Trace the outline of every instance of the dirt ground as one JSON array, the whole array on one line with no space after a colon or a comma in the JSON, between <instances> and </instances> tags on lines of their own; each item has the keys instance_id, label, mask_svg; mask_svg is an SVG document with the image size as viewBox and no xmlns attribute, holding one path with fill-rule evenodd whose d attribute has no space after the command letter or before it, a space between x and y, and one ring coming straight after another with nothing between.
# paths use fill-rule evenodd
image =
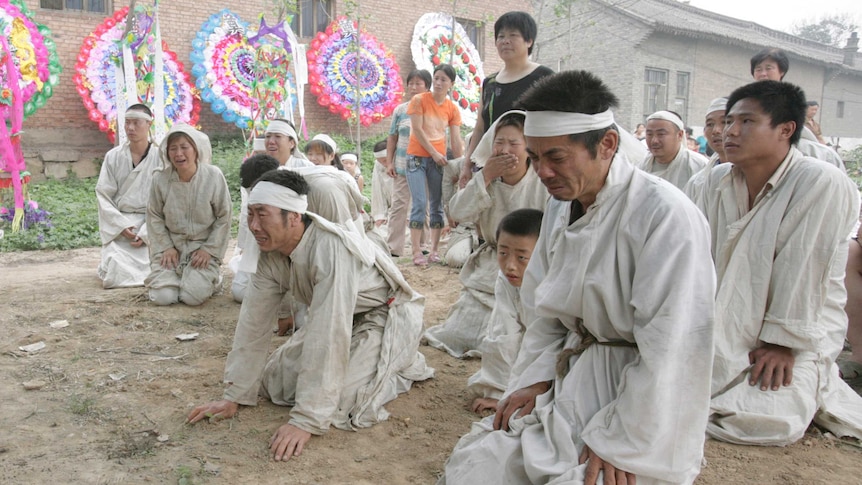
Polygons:
<instances>
[{"instance_id":1,"label":"dirt ground","mask_svg":"<svg viewBox=\"0 0 862 485\"><path fill-rule=\"evenodd\" d=\"M216 424L184 425L185 417L194 405L221 397L223 362L230 347L239 307L226 291L197 309L179 305L160 309L147 302L142 289L103 291L94 272L99 260L99 248L68 251L0 254L0 330L3 334L0 353L0 483L210 483L371 484L434 483L450 450L475 418L466 408L465 381L478 368L479 360L460 361L427 346L420 348L436 371L436 378L415 385L412 390L386 406L392 417L386 422L354 433L333 429L326 436L313 438L302 456L283 464L269 461L267 443L273 431L286 420L288 409L265 403L241 410L237 418ZM833 439L812 428L800 442L785 448L742 447L709 441L706 447L706 462L698 484L753 483L774 484L859 483L862 470L862 450L857 444ZM417 270L405 259L400 262L408 281L427 297L425 324L429 327L442 321L460 289L456 273L443 266ZM18 347L42 341L47 347L30 355ZM179 342L176 334L200 333L195 341ZM67 328L52 328L49 323L67 319ZM284 340L274 337L273 349Z\"/></svg>"}]
</instances>

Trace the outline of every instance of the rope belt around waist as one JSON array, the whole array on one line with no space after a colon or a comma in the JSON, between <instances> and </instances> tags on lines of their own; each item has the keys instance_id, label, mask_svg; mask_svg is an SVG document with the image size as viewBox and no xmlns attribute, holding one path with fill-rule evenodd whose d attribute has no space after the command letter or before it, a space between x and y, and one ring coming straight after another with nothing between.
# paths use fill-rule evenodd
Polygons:
<instances>
[{"instance_id":1,"label":"rope belt around waist","mask_svg":"<svg viewBox=\"0 0 862 485\"><path fill-rule=\"evenodd\" d=\"M569 361L572 356L582 355L588 348L594 344L611 347L628 347L638 349L637 343L620 339L616 340L600 341L586 329L581 318L577 318L575 330L580 338L580 340L574 348L564 348L558 356L556 366L557 376L561 378L565 376L569 371Z\"/></svg>"}]
</instances>

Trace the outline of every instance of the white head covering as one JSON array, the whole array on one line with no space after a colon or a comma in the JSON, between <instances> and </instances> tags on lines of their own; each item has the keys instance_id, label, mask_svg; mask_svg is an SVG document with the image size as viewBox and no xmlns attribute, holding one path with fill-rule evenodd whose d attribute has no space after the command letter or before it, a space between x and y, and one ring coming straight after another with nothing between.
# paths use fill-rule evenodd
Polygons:
<instances>
[{"instance_id":1,"label":"white head covering","mask_svg":"<svg viewBox=\"0 0 862 485\"><path fill-rule=\"evenodd\" d=\"M385 149L383 150L373 152L375 159L384 158L384 160L387 156L387 150Z\"/></svg>"},{"instance_id":2,"label":"white head covering","mask_svg":"<svg viewBox=\"0 0 862 485\"><path fill-rule=\"evenodd\" d=\"M550 111L527 111L524 130L525 136L540 137L549 137L567 135L573 135L606 128L613 126L618 132L620 136L618 151L626 156L630 163L636 163L645 158L647 154L646 147L636 137L616 123L612 112L609 108L606 112L592 114Z\"/></svg>"},{"instance_id":3,"label":"white head covering","mask_svg":"<svg viewBox=\"0 0 862 485\"><path fill-rule=\"evenodd\" d=\"M308 205L306 195L300 195L291 189L278 184L266 181L256 183L249 196L248 205L264 204L269 205L292 212L302 214L306 213Z\"/></svg>"},{"instance_id":4,"label":"white head covering","mask_svg":"<svg viewBox=\"0 0 862 485\"><path fill-rule=\"evenodd\" d=\"M141 110L137 109L127 110L125 114L125 119L139 119L152 122L153 121L153 117L145 112Z\"/></svg>"},{"instance_id":5,"label":"white head covering","mask_svg":"<svg viewBox=\"0 0 862 485\"><path fill-rule=\"evenodd\" d=\"M340 156L341 161L346 160L351 160L355 162L358 162L357 156L355 154L351 153L345 153Z\"/></svg>"},{"instance_id":6,"label":"white head covering","mask_svg":"<svg viewBox=\"0 0 862 485\"><path fill-rule=\"evenodd\" d=\"M654 113L647 117L647 122L651 120L662 120L670 122L676 126L681 131L683 131L685 127L683 122L678 116L671 112L662 110Z\"/></svg>"},{"instance_id":7,"label":"white head covering","mask_svg":"<svg viewBox=\"0 0 862 485\"><path fill-rule=\"evenodd\" d=\"M336 142L329 136L325 134L318 134L311 139L314 141L320 141L325 143L332 148L333 152L337 153L338 149Z\"/></svg>"},{"instance_id":8,"label":"white head covering","mask_svg":"<svg viewBox=\"0 0 862 485\"><path fill-rule=\"evenodd\" d=\"M165 137L164 141L159 148L164 169L172 170L173 167L168 156L168 141L172 134L180 132L186 134L192 141L195 147L197 154L197 161L198 165L205 164L210 164L212 160L212 150L210 141L207 135L187 124L181 123L173 125Z\"/></svg>"},{"instance_id":9,"label":"white head covering","mask_svg":"<svg viewBox=\"0 0 862 485\"><path fill-rule=\"evenodd\" d=\"M705 116L707 116L714 112L719 111L726 111L726 106L728 99L727 97L720 97L711 101L709 106L706 111Z\"/></svg>"},{"instance_id":10,"label":"white head covering","mask_svg":"<svg viewBox=\"0 0 862 485\"><path fill-rule=\"evenodd\" d=\"M476 166L483 167L488 159L493 155L493 142L496 135L496 131L500 120L508 116L517 115L526 116L525 112L521 110L510 110L495 120L482 137L474 150L472 157Z\"/></svg>"},{"instance_id":11,"label":"white head covering","mask_svg":"<svg viewBox=\"0 0 862 485\"><path fill-rule=\"evenodd\" d=\"M295 141L297 141L298 137L296 132L294 128L288 123L284 121L278 120L269 121L268 125L265 131L266 134L275 133L290 137Z\"/></svg>"}]
</instances>

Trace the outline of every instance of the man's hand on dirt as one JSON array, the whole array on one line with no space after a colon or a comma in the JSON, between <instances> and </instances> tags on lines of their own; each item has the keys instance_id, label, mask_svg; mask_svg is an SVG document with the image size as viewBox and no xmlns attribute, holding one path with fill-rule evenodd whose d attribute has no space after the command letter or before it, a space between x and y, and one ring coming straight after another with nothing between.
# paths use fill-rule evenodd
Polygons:
<instances>
[{"instance_id":1,"label":"man's hand on dirt","mask_svg":"<svg viewBox=\"0 0 862 485\"><path fill-rule=\"evenodd\" d=\"M275 461L287 461L293 456L300 456L306 443L310 440L312 434L290 424L285 424L280 427L271 438L270 443L270 450Z\"/></svg>"},{"instance_id":2,"label":"man's hand on dirt","mask_svg":"<svg viewBox=\"0 0 862 485\"><path fill-rule=\"evenodd\" d=\"M224 419L229 419L236 415L239 407L238 403L233 402L226 400L221 400L208 403L197 407L192 410L187 419L187 424L193 424L205 418L212 422L217 422Z\"/></svg>"},{"instance_id":3,"label":"man's hand on dirt","mask_svg":"<svg viewBox=\"0 0 862 485\"><path fill-rule=\"evenodd\" d=\"M579 459L579 464L587 463L584 480L584 485L597 485L598 477L600 471L604 471L604 485L636 485L636 478L634 474L619 469L601 458L585 445Z\"/></svg>"}]
</instances>

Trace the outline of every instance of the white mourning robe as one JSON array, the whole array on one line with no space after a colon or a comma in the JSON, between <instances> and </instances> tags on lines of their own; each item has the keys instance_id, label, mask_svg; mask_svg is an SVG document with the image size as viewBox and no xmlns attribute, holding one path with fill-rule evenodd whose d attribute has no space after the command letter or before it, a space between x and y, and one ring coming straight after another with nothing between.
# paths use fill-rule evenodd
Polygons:
<instances>
[{"instance_id":1,"label":"white mourning robe","mask_svg":"<svg viewBox=\"0 0 862 485\"><path fill-rule=\"evenodd\" d=\"M810 134L810 130L806 127L803 131L803 135L797 143L795 147L805 155L823 161L835 166L846 173L845 165L839 154L832 148L826 145L819 143L812 133L810 139L804 136L807 129Z\"/></svg>"},{"instance_id":2,"label":"white mourning robe","mask_svg":"<svg viewBox=\"0 0 862 485\"><path fill-rule=\"evenodd\" d=\"M510 377L511 369L517 357L525 328L526 316L521 302L519 289L510 284L503 273L499 272L496 282L494 306L490 317L486 335L479 346L482 357L481 369L468 379L468 392L473 396L500 399L505 391Z\"/></svg>"},{"instance_id":3,"label":"white mourning robe","mask_svg":"<svg viewBox=\"0 0 862 485\"><path fill-rule=\"evenodd\" d=\"M844 280L848 237L858 216L859 198L855 185L843 173L792 148L750 210L746 212L749 196L743 175L729 163L711 171L700 204L711 226L713 255L718 275L716 348L712 387L711 417L707 433L719 439L741 444L786 445L802 437L812 418L838 436L849 435L862 439L862 401L839 376L835 360L842 349L847 326ZM749 385L749 352L758 347L760 341L785 346L794 350L795 361L791 385L765 391Z\"/></svg>"},{"instance_id":4,"label":"white mourning robe","mask_svg":"<svg viewBox=\"0 0 862 485\"><path fill-rule=\"evenodd\" d=\"M243 253L257 243L248 226L248 202L249 191L244 187L240 187L241 201L237 238L233 256L228 263L228 267L234 273L234 277L231 288L232 295L235 301L241 303L244 297L245 291L250 280L250 273L240 269L240 265Z\"/></svg>"},{"instance_id":5,"label":"white mourning robe","mask_svg":"<svg viewBox=\"0 0 862 485\"><path fill-rule=\"evenodd\" d=\"M102 246L100 264L97 271L104 288L113 288L143 286L144 281L150 270L147 244L146 212L154 170L160 166L158 145L150 145L148 152L136 167L132 167L132 157L128 141L122 145L111 149L105 156L95 190L98 204L99 227ZM120 235L124 230L131 227L135 228L136 235L144 241L145 245L138 247L133 247L130 240Z\"/></svg>"},{"instance_id":6,"label":"white mourning robe","mask_svg":"<svg viewBox=\"0 0 862 485\"><path fill-rule=\"evenodd\" d=\"M722 163L719 159L719 155L716 151L710 158L706 166L705 166L693 176L690 179L683 188L683 192L696 204L698 203L698 198L701 197L702 191L708 177L713 167L720 165Z\"/></svg>"},{"instance_id":7,"label":"white mourning robe","mask_svg":"<svg viewBox=\"0 0 862 485\"><path fill-rule=\"evenodd\" d=\"M221 170L199 159L197 171L188 182L182 182L174 168L168 167L156 172L153 182L147 216L147 222L150 238L149 246L151 271L146 280L147 287L151 289L174 287L180 291L181 300L193 305L198 304L213 294L219 281L221 263L225 255L230 235L231 213L231 201L228 187ZM163 252L173 247L179 252L179 264L175 270L160 267ZM199 269L191 266L190 261L193 252L201 248L212 256L208 267ZM203 154L198 143L198 152Z\"/></svg>"},{"instance_id":8,"label":"white mourning robe","mask_svg":"<svg viewBox=\"0 0 862 485\"><path fill-rule=\"evenodd\" d=\"M409 389L413 381L426 379L434 376L418 349L425 298L411 289L387 253L354 232L309 213L313 219L298 245L288 258L276 252L260 254L257 271L252 277L250 290L242 304L232 349L228 355L225 371L225 399L245 405L256 405L258 392L280 405L294 406L289 415L289 423L315 435L324 434L331 425L344 429L367 427L388 417L384 404ZM267 359L267 353L280 302L287 291L308 308L308 322Z\"/></svg>"},{"instance_id":9,"label":"white mourning robe","mask_svg":"<svg viewBox=\"0 0 862 485\"><path fill-rule=\"evenodd\" d=\"M474 425L471 433L460 440L445 467L445 484L498 483L582 483L586 465L577 465L584 444L612 465L636 475L638 484L693 482L700 469L709 401L715 283L710 257L708 227L701 213L682 193L666 182L634 169L622 154L617 154L597 198L584 215L569 225L571 202L549 200L541 231L520 291L526 312L536 312L527 328L506 394L539 382L552 381L552 389L537 398L535 409L527 417L510 419L510 431L492 431L493 415ZM622 341L637 344L637 348L592 344L580 355L566 359L569 370L557 376L557 360L561 350L574 348L580 339L575 329L579 320L599 342Z\"/></svg>"},{"instance_id":10,"label":"white mourning robe","mask_svg":"<svg viewBox=\"0 0 862 485\"><path fill-rule=\"evenodd\" d=\"M514 185L507 185L499 179L493 181L486 187L483 174L478 171L464 189L453 194L449 204L450 217L461 223L477 223L486 242L472 252L463 266L459 275L463 287L458 300L450 311L444 324L429 328L424 334L431 346L445 351L458 358L480 356L478 348L487 333L488 322L494 305L494 287L499 270L496 247L496 230L500 220L514 210L524 208L543 209L548 198L547 192L534 170L528 167L524 177Z\"/></svg>"},{"instance_id":11,"label":"white mourning robe","mask_svg":"<svg viewBox=\"0 0 862 485\"><path fill-rule=\"evenodd\" d=\"M682 190L691 177L701 170L708 164L708 160L700 154L681 146L675 158L668 164L663 164L656 161L654 156L650 153L643 161L639 168L645 171L668 181L681 190Z\"/></svg>"},{"instance_id":12,"label":"white mourning robe","mask_svg":"<svg viewBox=\"0 0 862 485\"><path fill-rule=\"evenodd\" d=\"M371 196L371 217L374 222L386 220L388 221L393 189L393 178L388 175L385 167L375 159L371 182L372 193Z\"/></svg>"}]
</instances>

